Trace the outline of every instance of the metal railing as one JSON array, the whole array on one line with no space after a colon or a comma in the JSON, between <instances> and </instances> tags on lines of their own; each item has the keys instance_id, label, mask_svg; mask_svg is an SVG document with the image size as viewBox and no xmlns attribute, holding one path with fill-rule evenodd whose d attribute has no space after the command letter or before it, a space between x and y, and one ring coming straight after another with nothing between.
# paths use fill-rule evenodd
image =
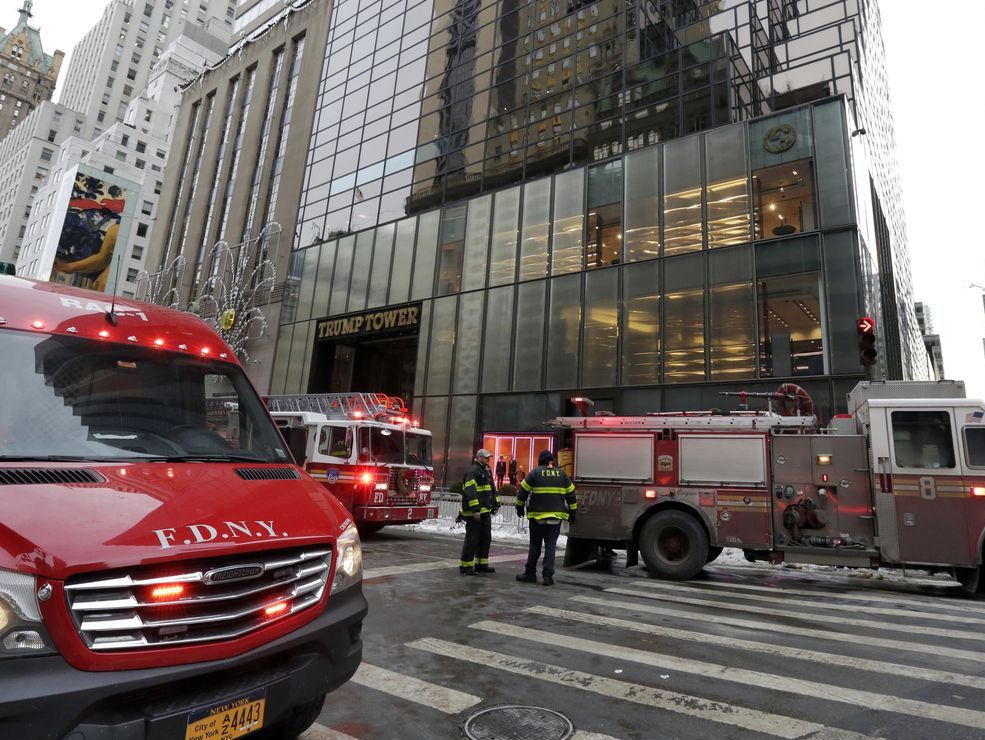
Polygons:
<instances>
[{"instance_id":1,"label":"metal railing","mask_svg":"<svg viewBox=\"0 0 985 740\"><path fill-rule=\"evenodd\" d=\"M513 527L518 532L527 532L527 518L518 518L515 509L515 497L509 496L500 496L500 509L492 519L492 524ZM460 512L462 499L461 494L451 492L446 489L441 489L432 493L432 502L437 503L439 508L438 518L442 520L454 521Z\"/></svg>"}]
</instances>

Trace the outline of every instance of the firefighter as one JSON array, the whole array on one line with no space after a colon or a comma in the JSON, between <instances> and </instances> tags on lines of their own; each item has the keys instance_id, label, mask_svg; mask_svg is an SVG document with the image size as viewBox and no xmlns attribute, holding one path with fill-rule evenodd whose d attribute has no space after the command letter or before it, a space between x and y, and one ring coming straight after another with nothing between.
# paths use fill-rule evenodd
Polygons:
<instances>
[{"instance_id":1,"label":"firefighter","mask_svg":"<svg viewBox=\"0 0 985 740\"><path fill-rule=\"evenodd\" d=\"M537 564L542 548L544 553L542 572L543 586L553 586L553 580L556 545L563 520L575 522L577 506L574 486L566 472L557 467L553 454L547 449L539 454L537 467L524 477L517 492L516 509L518 517L524 517L524 504L528 501L526 511L529 527L529 551L524 573L515 577L520 582L535 583Z\"/></svg>"},{"instance_id":2,"label":"firefighter","mask_svg":"<svg viewBox=\"0 0 985 740\"><path fill-rule=\"evenodd\" d=\"M466 533L460 560L460 574L465 575L474 575L478 573L494 573L495 569L489 566L489 550L491 542L491 518L499 510L499 505L490 464L491 453L483 448L476 452L473 465L465 475L460 516L465 521Z\"/></svg>"}]
</instances>

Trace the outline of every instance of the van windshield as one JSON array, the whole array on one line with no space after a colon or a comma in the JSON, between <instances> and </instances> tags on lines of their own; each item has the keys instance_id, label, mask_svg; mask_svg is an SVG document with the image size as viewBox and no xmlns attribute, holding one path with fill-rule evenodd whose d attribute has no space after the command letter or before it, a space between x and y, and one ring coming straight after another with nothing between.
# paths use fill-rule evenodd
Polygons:
<instances>
[{"instance_id":1,"label":"van windshield","mask_svg":"<svg viewBox=\"0 0 985 740\"><path fill-rule=\"evenodd\" d=\"M240 367L206 358L181 356L157 349L125 346L96 340L4 330L0 332L0 354L4 358L0 381L0 460L227 461L287 462L291 459L281 437Z\"/></svg>"}]
</instances>

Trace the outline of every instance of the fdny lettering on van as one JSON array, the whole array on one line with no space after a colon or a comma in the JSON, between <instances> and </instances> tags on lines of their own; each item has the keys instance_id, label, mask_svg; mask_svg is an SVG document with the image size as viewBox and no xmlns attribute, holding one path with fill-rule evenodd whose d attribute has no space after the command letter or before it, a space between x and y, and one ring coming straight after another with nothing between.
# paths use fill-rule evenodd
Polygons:
<instances>
[{"instance_id":1,"label":"fdny lettering on van","mask_svg":"<svg viewBox=\"0 0 985 740\"><path fill-rule=\"evenodd\" d=\"M158 539L161 549L168 549L180 543L187 545L223 540L256 539L274 539L288 536L287 532L278 533L272 521L254 520L250 521L243 520L239 521L224 521L214 526L207 524L193 524L178 528L168 528L153 530Z\"/></svg>"},{"instance_id":2,"label":"fdny lettering on van","mask_svg":"<svg viewBox=\"0 0 985 740\"><path fill-rule=\"evenodd\" d=\"M134 316L146 322L148 319L144 312L138 309L118 303L115 306L94 301L85 301L61 296L59 299L63 307L86 311L92 311L102 313L114 312L118 316Z\"/></svg>"}]
</instances>

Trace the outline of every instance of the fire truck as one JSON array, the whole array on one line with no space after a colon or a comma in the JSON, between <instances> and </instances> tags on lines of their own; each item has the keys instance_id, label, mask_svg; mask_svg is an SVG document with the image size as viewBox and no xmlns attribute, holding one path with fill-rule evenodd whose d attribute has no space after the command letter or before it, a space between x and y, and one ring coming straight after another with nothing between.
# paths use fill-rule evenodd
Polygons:
<instances>
[{"instance_id":1,"label":"fire truck","mask_svg":"<svg viewBox=\"0 0 985 740\"><path fill-rule=\"evenodd\" d=\"M318 394L270 396L265 400L277 424L282 427L302 427L307 431L305 469L339 500L351 513L360 531L365 533L378 531L388 524L410 524L438 517L438 505L431 503L431 493L434 483L431 449L431 432L420 428L419 421L412 419L401 398L380 393L329 393Z\"/></svg>"},{"instance_id":2,"label":"fire truck","mask_svg":"<svg viewBox=\"0 0 985 740\"><path fill-rule=\"evenodd\" d=\"M674 580L692 579L726 547L741 548L748 560L858 567L916 568L953 574L967 593L985 592L982 557L985 534L985 407L980 400L966 400L963 382L864 381L847 394L848 411L820 427L808 394L790 383L774 393L741 395L768 397L770 410L751 410L657 413L641 416L598 415L556 418L552 423L572 449L572 473L578 489L579 517L570 529L564 564L569 567L592 559L607 550L626 549L628 565L636 565L640 556L652 576Z\"/></svg>"}]
</instances>

